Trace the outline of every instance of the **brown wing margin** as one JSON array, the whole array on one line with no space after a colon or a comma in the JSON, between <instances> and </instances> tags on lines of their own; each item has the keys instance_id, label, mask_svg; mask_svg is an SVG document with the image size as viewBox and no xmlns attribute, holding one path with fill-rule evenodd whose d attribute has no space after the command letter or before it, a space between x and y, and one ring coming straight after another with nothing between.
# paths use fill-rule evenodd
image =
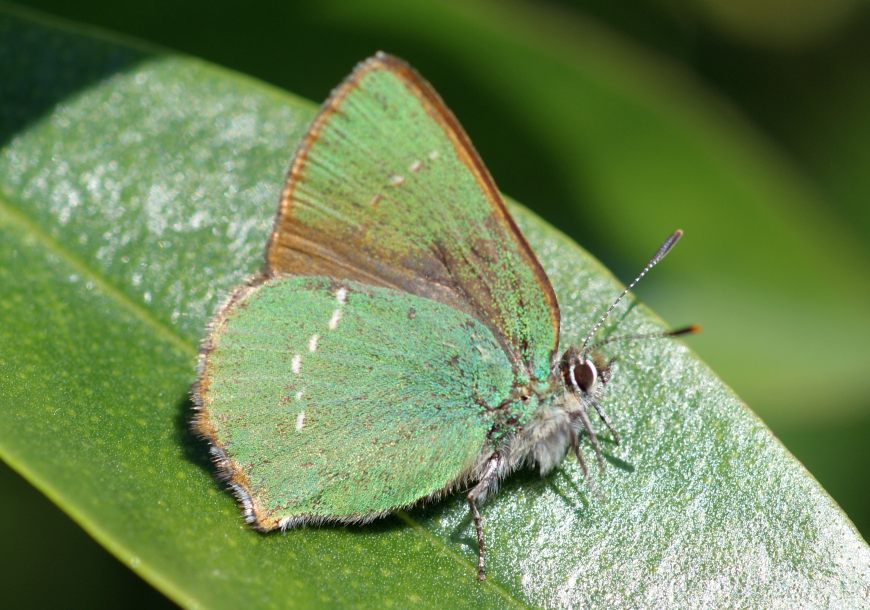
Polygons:
<instances>
[{"instance_id":1,"label":"brown wing margin","mask_svg":"<svg viewBox=\"0 0 870 610\"><path fill-rule=\"evenodd\" d=\"M440 125L453 144L458 156L470 171L489 201L494 214L505 223L519 246L519 252L531 269L546 298L552 326L554 330L554 343L550 354L551 360L558 346L560 323L559 307L554 291L546 274L515 222L508 212L492 178L462 127L432 86L404 61L383 52L378 53L358 64L350 76L334 90L322 107L299 146L289 169L271 234L267 245L265 273L269 276L282 273L313 275L325 275L353 279L374 285L399 288L386 279L356 268L331 252L326 244L305 240L305 249L309 256L308 265L303 269L282 255L278 245L282 228L292 224L287 220L292 216L293 194L297 184L302 180L308 154L318 139L323 126L338 109L344 99L367 73L376 70L386 70L399 77L413 95L418 98L428 114Z\"/></svg>"}]
</instances>

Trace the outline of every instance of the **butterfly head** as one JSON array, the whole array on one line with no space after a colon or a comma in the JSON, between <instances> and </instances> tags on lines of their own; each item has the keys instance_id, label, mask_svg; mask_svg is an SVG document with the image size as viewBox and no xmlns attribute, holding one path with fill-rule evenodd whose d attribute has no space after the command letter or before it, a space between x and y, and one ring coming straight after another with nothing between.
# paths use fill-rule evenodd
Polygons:
<instances>
[{"instance_id":1,"label":"butterfly head","mask_svg":"<svg viewBox=\"0 0 870 610\"><path fill-rule=\"evenodd\" d=\"M668 237L640 273L617 297L591 327L580 347L569 347L554 367L551 377L557 384L552 386L555 396L559 397L534 431L536 441L531 452L543 471L552 467L569 446L573 449L584 475L589 476L578 445L579 433L585 432L594 450L599 467L603 472L604 464L600 448L587 411L593 409L610 432L613 442L619 445L619 436L611 424L601 405L605 387L611 379L614 359L607 360L597 353L600 348L615 342L671 337L699 332L700 328L694 325L679 329L649 333L611 336L593 343L593 338L602 327L610 314L628 293L658 262L662 260L682 236L682 231L678 230ZM555 389L560 385L563 391Z\"/></svg>"},{"instance_id":2,"label":"butterfly head","mask_svg":"<svg viewBox=\"0 0 870 610\"><path fill-rule=\"evenodd\" d=\"M666 256L682 236L683 230L677 230L668 237L637 276L616 298L592 326L584 339L580 348L569 348L562 357L559 367L566 389L581 396L593 394L596 390L600 391L609 380L613 360L607 362L595 353L598 348L617 341L673 336L697 331L698 327L693 326L678 330L647 334L611 337L593 344L592 339L602 327L610 314L635 285L656 265Z\"/></svg>"}]
</instances>

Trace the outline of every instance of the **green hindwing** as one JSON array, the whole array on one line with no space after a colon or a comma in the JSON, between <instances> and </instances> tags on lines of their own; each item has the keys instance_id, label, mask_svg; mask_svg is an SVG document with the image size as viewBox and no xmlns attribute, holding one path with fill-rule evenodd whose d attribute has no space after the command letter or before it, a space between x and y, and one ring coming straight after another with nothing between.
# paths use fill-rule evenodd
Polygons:
<instances>
[{"instance_id":1,"label":"green hindwing","mask_svg":"<svg viewBox=\"0 0 870 610\"><path fill-rule=\"evenodd\" d=\"M515 378L510 361L493 333L475 318L445 304L396 290L329 278L284 276L240 289L216 318L209 343L204 348L199 392L200 414L196 425L212 441L219 462L245 506L247 517L263 530L311 521L365 521L450 488L468 478L484 448L495 418L488 406L496 406L509 395Z\"/></svg>"}]
</instances>

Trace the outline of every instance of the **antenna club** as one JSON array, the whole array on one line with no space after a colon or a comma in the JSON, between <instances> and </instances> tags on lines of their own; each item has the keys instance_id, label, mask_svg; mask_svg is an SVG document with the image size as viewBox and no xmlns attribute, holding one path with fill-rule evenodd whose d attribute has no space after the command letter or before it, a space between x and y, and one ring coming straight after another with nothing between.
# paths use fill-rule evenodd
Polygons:
<instances>
[{"instance_id":1,"label":"antenna club","mask_svg":"<svg viewBox=\"0 0 870 610\"><path fill-rule=\"evenodd\" d=\"M678 229L668 237L656 253L650 262L650 266L654 265L657 263L673 248L683 235L682 229Z\"/></svg>"},{"instance_id":2,"label":"antenna club","mask_svg":"<svg viewBox=\"0 0 870 610\"><path fill-rule=\"evenodd\" d=\"M696 334L700 333L702 331L702 327L697 324L693 324L682 328L672 330L667 333L668 336L674 337L683 335Z\"/></svg>"}]
</instances>

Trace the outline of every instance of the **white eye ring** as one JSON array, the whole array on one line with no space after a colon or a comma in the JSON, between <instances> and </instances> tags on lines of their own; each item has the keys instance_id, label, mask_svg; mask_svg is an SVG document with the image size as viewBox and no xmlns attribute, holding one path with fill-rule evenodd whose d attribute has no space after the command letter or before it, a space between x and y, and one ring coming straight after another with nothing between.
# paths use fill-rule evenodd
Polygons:
<instances>
[{"instance_id":1,"label":"white eye ring","mask_svg":"<svg viewBox=\"0 0 870 610\"><path fill-rule=\"evenodd\" d=\"M587 394L598 380L598 371L594 364L591 360L582 360L571 366L569 370L571 382L577 388Z\"/></svg>"}]
</instances>

